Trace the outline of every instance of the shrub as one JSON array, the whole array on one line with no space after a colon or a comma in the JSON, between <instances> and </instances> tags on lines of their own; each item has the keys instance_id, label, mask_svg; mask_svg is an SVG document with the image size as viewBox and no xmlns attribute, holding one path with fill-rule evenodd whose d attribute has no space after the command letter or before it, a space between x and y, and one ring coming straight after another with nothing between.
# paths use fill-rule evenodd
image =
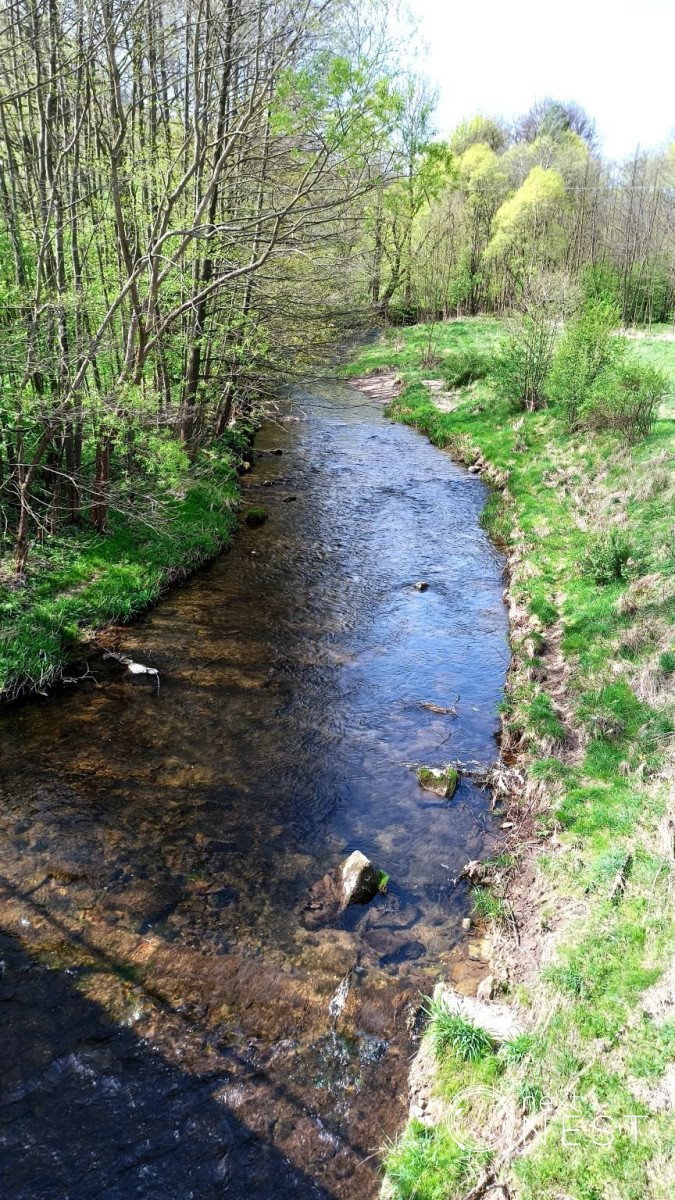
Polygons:
<instances>
[{"instance_id":1,"label":"shrub","mask_svg":"<svg viewBox=\"0 0 675 1200\"><path fill-rule=\"evenodd\" d=\"M599 585L606 585L622 580L629 579L635 572L638 556L628 536L621 530L614 529L606 533L600 534L590 539L582 560L582 573Z\"/></svg>"},{"instance_id":2,"label":"shrub","mask_svg":"<svg viewBox=\"0 0 675 1200\"><path fill-rule=\"evenodd\" d=\"M457 351L447 357L443 365L443 375L448 388L457 388L464 387L478 380L483 379L490 373L493 365L493 359L476 348L467 348Z\"/></svg>"},{"instance_id":3,"label":"shrub","mask_svg":"<svg viewBox=\"0 0 675 1200\"><path fill-rule=\"evenodd\" d=\"M503 344L494 361L493 374L496 391L517 410L533 411L543 406L545 401L544 384L550 366L553 344L551 326L533 321L527 314L521 320L520 324Z\"/></svg>"},{"instance_id":4,"label":"shrub","mask_svg":"<svg viewBox=\"0 0 675 1200\"><path fill-rule=\"evenodd\" d=\"M613 364L599 375L590 398L581 411L581 422L587 429L608 430L618 433L627 443L636 442L650 433L657 418L659 405L668 391L668 381L663 372L630 358Z\"/></svg>"},{"instance_id":5,"label":"shrub","mask_svg":"<svg viewBox=\"0 0 675 1200\"><path fill-rule=\"evenodd\" d=\"M533 411L545 406L546 402L545 384L550 368L560 323L568 311L571 300L570 282L567 277L544 273L527 288L522 300L522 313L512 322L511 333L496 358L492 372L497 391L518 410Z\"/></svg>"},{"instance_id":6,"label":"shrub","mask_svg":"<svg viewBox=\"0 0 675 1200\"><path fill-rule=\"evenodd\" d=\"M616 304L605 298L587 300L575 320L570 322L555 351L545 385L546 394L550 402L563 410L569 427L575 427L582 406L588 399L600 374L625 354L627 344L625 339L616 337L614 331L620 320L620 310Z\"/></svg>"}]
</instances>

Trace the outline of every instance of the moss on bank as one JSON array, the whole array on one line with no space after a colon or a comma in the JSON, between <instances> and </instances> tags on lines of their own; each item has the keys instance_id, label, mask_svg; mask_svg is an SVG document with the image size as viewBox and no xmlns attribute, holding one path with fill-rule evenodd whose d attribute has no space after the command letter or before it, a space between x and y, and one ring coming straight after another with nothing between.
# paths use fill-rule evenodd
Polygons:
<instances>
[{"instance_id":1,"label":"moss on bank","mask_svg":"<svg viewBox=\"0 0 675 1200\"><path fill-rule=\"evenodd\" d=\"M526 775L525 786L512 788L509 816L524 833L508 846L514 859L508 903L528 932L528 955L524 955L508 922L492 930L493 960L509 1003L518 1006L531 1034L518 1054L494 1053L481 1061L480 1076L514 1104L521 1123L534 1122L521 1146L501 1146L488 1167L478 1162L485 1148L479 1137L460 1154L446 1127L413 1120L386 1158L389 1195L439 1200L462 1196L483 1171L504 1182L519 1200L572 1197L582 1200L664 1198L672 1194L675 1129L666 1105L675 1044L675 1004L666 979L675 951L672 903L675 680L668 668L675 643L675 545L673 534L675 427L670 396L650 437L630 449L608 434L569 435L555 412L516 413L496 395L488 376L456 390L453 405L442 411L423 379L445 379L443 363L468 346L483 354L499 340L496 322L478 319L390 332L349 369L356 375L385 365L400 370L405 385L390 412L503 486L490 497L482 522L509 554L512 664L504 705L504 744ZM476 1069L451 1054L436 1072L435 1091L449 1102L462 1088L476 1086ZM675 344L644 338L639 355L666 363L675 379Z\"/></svg>"},{"instance_id":2,"label":"moss on bank","mask_svg":"<svg viewBox=\"0 0 675 1200\"><path fill-rule=\"evenodd\" d=\"M112 622L127 621L154 603L171 584L185 577L228 545L236 518L235 507L239 492L237 471L239 443L234 451L222 445L202 452L190 475L175 492L155 495L148 519L129 518L112 512L108 532L104 537L78 527L51 536L46 543L33 549L25 579L19 583L13 578L13 563L8 560L0 582L0 701L26 693L43 690L59 678L65 666L83 653L96 630Z\"/></svg>"}]
</instances>

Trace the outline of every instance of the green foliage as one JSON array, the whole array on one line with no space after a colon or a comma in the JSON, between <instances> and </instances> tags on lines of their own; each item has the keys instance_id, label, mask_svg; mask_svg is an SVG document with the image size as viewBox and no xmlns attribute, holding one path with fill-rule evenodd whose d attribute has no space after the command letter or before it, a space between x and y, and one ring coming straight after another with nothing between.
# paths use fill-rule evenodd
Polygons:
<instances>
[{"instance_id":1,"label":"green foliage","mask_svg":"<svg viewBox=\"0 0 675 1200\"><path fill-rule=\"evenodd\" d=\"M664 322L669 319L673 300L673 290L668 263L657 257L649 257L632 265L625 280L623 295L623 318L626 324L633 323L653 323Z\"/></svg>"},{"instance_id":2,"label":"green foliage","mask_svg":"<svg viewBox=\"0 0 675 1200\"><path fill-rule=\"evenodd\" d=\"M480 522L497 545L505 546L509 544L511 533L511 519L508 509L504 503L502 494L494 490L489 496L480 518Z\"/></svg>"},{"instance_id":3,"label":"green foliage","mask_svg":"<svg viewBox=\"0 0 675 1200\"><path fill-rule=\"evenodd\" d=\"M675 1022L669 1019L659 1024L644 1013L637 1027L632 1031L629 1047L628 1067L632 1074L640 1078L654 1079L662 1076L667 1068L675 1061Z\"/></svg>"},{"instance_id":4,"label":"green foliage","mask_svg":"<svg viewBox=\"0 0 675 1200\"><path fill-rule=\"evenodd\" d=\"M533 1035L524 1033L510 1041L504 1043L500 1049L499 1056L503 1061L510 1065L516 1065L522 1063L530 1054L533 1048L534 1040Z\"/></svg>"},{"instance_id":5,"label":"green foliage","mask_svg":"<svg viewBox=\"0 0 675 1200\"><path fill-rule=\"evenodd\" d=\"M659 658L659 665L660 669L664 675L670 675L675 673L675 651L664 651Z\"/></svg>"},{"instance_id":6,"label":"green foliage","mask_svg":"<svg viewBox=\"0 0 675 1200\"><path fill-rule=\"evenodd\" d=\"M589 537L581 562L581 567L583 574L597 584L604 586L631 578L635 573L639 555L628 534L619 529L613 529L608 532Z\"/></svg>"},{"instance_id":7,"label":"green foliage","mask_svg":"<svg viewBox=\"0 0 675 1200\"><path fill-rule=\"evenodd\" d=\"M478 114L472 118L461 122L453 132L450 138L450 147L454 155L462 156L471 145L479 143L486 145L496 154L505 148L508 139L506 131L502 123L492 118Z\"/></svg>"},{"instance_id":8,"label":"green foliage","mask_svg":"<svg viewBox=\"0 0 675 1200\"><path fill-rule=\"evenodd\" d=\"M505 340L495 360L493 375L495 389L516 411L534 411L546 404L546 384L555 345L557 322L564 299L558 292L555 280L549 285L534 288L525 300L525 309L518 318L512 322L510 334Z\"/></svg>"},{"instance_id":9,"label":"green foliage","mask_svg":"<svg viewBox=\"0 0 675 1200\"><path fill-rule=\"evenodd\" d=\"M488 258L499 259L509 258L511 270L518 275L525 273L527 261L537 249L545 244L548 267L555 264L564 245L560 225L561 204L566 189L562 177L557 170L535 165L519 189L503 203L494 218L492 237L486 252Z\"/></svg>"},{"instance_id":10,"label":"green foliage","mask_svg":"<svg viewBox=\"0 0 675 1200\"><path fill-rule=\"evenodd\" d=\"M436 1057L441 1058L450 1050L465 1062L476 1062L494 1052L494 1041L487 1032L461 1016L449 1013L443 1001L427 997L426 1010L430 1018L428 1033L432 1043Z\"/></svg>"},{"instance_id":11,"label":"green foliage","mask_svg":"<svg viewBox=\"0 0 675 1200\"><path fill-rule=\"evenodd\" d=\"M575 427L581 409L589 397L601 372L625 353L625 341L614 336L614 332L620 321L620 310L614 303L605 299L588 299L575 320L568 324L555 352L545 383L545 389L548 400L562 409L569 427Z\"/></svg>"},{"instance_id":12,"label":"green foliage","mask_svg":"<svg viewBox=\"0 0 675 1200\"><path fill-rule=\"evenodd\" d=\"M525 1081L520 1086L517 1093L517 1098L522 1110L526 1114L533 1114L540 1111L542 1107L544 1099L544 1093L540 1086L529 1081Z\"/></svg>"},{"instance_id":13,"label":"green foliage","mask_svg":"<svg viewBox=\"0 0 675 1200\"><path fill-rule=\"evenodd\" d=\"M156 601L171 582L181 578L219 552L228 543L235 523L235 506L238 490L235 462L229 453L199 455L182 499L164 494L166 520L152 527L120 514L112 514L107 536L99 537L77 527L51 538L41 552L41 564L30 571L21 589L0 589L0 696L9 699L28 689L42 690L56 680L63 667L75 658L96 628L114 621L128 620Z\"/></svg>"},{"instance_id":14,"label":"green foliage","mask_svg":"<svg viewBox=\"0 0 675 1200\"><path fill-rule=\"evenodd\" d=\"M530 602L530 611L540 619L545 626L549 626L554 624L558 618L558 612L554 604L543 595L534 595Z\"/></svg>"},{"instance_id":15,"label":"green foliage","mask_svg":"<svg viewBox=\"0 0 675 1200\"><path fill-rule=\"evenodd\" d=\"M535 733L540 737L545 737L555 741L563 741L565 734L564 727L556 714L549 696L544 692L539 692L527 706L529 722Z\"/></svg>"},{"instance_id":16,"label":"green foliage","mask_svg":"<svg viewBox=\"0 0 675 1200\"><path fill-rule=\"evenodd\" d=\"M660 405L668 390L668 381L664 373L631 357L617 361L606 368L597 378L589 397L581 410L581 422L587 429L612 431L618 434L626 443L634 443L648 436L655 424Z\"/></svg>"},{"instance_id":17,"label":"green foliage","mask_svg":"<svg viewBox=\"0 0 675 1200\"><path fill-rule=\"evenodd\" d=\"M460 388L482 379L489 375L493 364L493 357L474 347L460 348L443 359L442 373L448 388Z\"/></svg>"},{"instance_id":18,"label":"green foliage","mask_svg":"<svg viewBox=\"0 0 675 1200\"><path fill-rule=\"evenodd\" d=\"M599 304L616 309L621 313L621 280L618 271L607 260L597 263L587 264L583 267L580 280L585 304Z\"/></svg>"}]
</instances>

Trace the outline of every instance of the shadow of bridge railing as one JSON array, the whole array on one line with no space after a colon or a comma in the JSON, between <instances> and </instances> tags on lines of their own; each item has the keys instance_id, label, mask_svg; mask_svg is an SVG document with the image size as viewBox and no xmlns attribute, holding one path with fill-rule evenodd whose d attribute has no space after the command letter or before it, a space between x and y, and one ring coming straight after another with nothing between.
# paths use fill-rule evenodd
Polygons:
<instances>
[{"instance_id":1,"label":"shadow of bridge railing","mask_svg":"<svg viewBox=\"0 0 675 1200\"><path fill-rule=\"evenodd\" d=\"M273 1145L248 1127L214 1093L223 1079L191 1075L163 1058L129 1028L111 1022L100 1007L82 995L66 971L52 970L29 955L12 935L0 931L0 1011L2 1018L0 1044L0 1194L4 1200L226 1200L332 1200L332 1194L288 1161Z\"/></svg>"}]
</instances>

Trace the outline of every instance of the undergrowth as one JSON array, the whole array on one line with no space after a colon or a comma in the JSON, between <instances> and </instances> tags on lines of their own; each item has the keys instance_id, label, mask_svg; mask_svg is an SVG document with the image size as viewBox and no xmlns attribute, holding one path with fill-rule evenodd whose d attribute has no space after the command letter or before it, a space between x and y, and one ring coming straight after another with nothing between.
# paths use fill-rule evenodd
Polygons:
<instances>
[{"instance_id":1,"label":"undergrowth","mask_svg":"<svg viewBox=\"0 0 675 1200\"><path fill-rule=\"evenodd\" d=\"M203 453L177 495L169 493L157 498L158 515L151 523L112 513L108 532L103 537L78 526L50 538L43 547L34 547L24 581L16 582L11 561L0 581L0 699L11 699L24 692L42 691L58 678L67 664L86 652L86 644L95 630L112 622L127 621L156 601L169 584L183 577L216 554L228 543L235 520L235 505L239 490L236 468L236 453L222 447Z\"/></svg>"}]
</instances>

